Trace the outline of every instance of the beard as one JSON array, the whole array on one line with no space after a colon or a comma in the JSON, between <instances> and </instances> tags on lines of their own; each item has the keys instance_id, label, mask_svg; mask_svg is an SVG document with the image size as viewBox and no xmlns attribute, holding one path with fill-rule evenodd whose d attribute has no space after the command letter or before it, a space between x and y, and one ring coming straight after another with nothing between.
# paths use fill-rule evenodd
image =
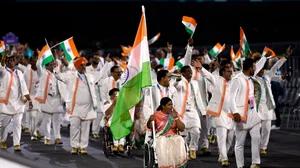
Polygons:
<instances>
[{"instance_id":1,"label":"beard","mask_svg":"<svg viewBox=\"0 0 300 168\"><path fill-rule=\"evenodd\" d=\"M99 64L99 61L93 61L92 63L95 65Z\"/></svg>"}]
</instances>

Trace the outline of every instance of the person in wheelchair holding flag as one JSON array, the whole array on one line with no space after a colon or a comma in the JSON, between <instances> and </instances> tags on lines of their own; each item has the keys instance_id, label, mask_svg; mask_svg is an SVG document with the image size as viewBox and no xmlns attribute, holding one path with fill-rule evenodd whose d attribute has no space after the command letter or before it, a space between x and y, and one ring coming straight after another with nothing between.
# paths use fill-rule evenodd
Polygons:
<instances>
[{"instance_id":1,"label":"person in wheelchair holding flag","mask_svg":"<svg viewBox=\"0 0 300 168\"><path fill-rule=\"evenodd\" d=\"M106 127L110 127L112 116L113 113L115 108L118 96L119 90L118 88L114 88L109 91L110 100L109 103L104 105L105 117L105 125ZM113 143L112 152L117 152L124 153L124 147L126 140L126 138L124 137L119 140L115 140L113 137Z\"/></svg>"},{"instance_id":2,"label":"person in wheelchair holding flag","mask_svg":"<svg viewBox=\"0 0 300 168\"><path fill-rule=\"evenodd\" d=\"M178 167L186 167L188 158L187 157L187 153L183 137L178 134L178 131L183 132L185 128L185 126L181 120L180 120L177 112L173 106L172 100L167 97L161 98L160 104L155 113L151 115L147 123L147 127L152 129L152 121L154 121L156 136L156 148L155 150L157 155L158 167L171 167L169 168Z\"/></svg>"}]
</instances>

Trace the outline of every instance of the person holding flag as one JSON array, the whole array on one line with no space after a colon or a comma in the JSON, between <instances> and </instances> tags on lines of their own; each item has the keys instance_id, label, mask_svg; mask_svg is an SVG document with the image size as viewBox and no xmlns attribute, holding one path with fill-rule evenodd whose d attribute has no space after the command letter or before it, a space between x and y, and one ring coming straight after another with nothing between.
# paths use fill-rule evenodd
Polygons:
<instances>
[{"instance_id":1,"label":"person holding flag","mask_svg":"<svg viewBox=\"0 0 300 168\"><path fill-rule=\"evenodd\" d=\"M70 71L65 73L61 73L57 72L55 74L56 78L66 84L68 88L73 88L67 93L68 97L66 102L67 116L70 116L70 121L71 125L70 130L70 138L72 149L71 153L75 155L79 153L84 154L88 154L86 149L88 145L91 120L95 119L97 116L96 110L97 106L97 98L95 90L95 83L99 81L90 73L86 73L86 66L87 60L83 57L77 57L74 61L74 65L77 71Z\"/></svg>"},{"instance_id":2,"label":"person holding flag","mask_svg":"<svg viewBox=\"0 0 300 168\"><path fill-rule=\"evenodd\" d=\"M59 83L56 79L54 73L55 64L54 57L47 43L43 48L38 57L37 66L37 70L39 77L39 86L36 93L35 100L40 103L40 110L43 115L43 125L44 129L45 141L44 140L45 145L50 145L51 133L50 135L51 129L51 123L52 123L55 140L54 144L62 144L60 131L61 127L61 122L62 104L62 98L61 94L62 90L59 89Z\"/></svg>"}]
</instances>

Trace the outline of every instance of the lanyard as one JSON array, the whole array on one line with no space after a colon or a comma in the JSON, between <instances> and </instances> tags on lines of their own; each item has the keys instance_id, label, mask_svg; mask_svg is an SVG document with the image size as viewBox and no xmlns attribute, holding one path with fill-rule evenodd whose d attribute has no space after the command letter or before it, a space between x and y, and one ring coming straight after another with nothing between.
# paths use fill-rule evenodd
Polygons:
<instances>
[{"instance_id":1,"label":"lanyard","mask_svg":"<svg viewBox=\"0 0 300 168\"><path fill-rule=\"evenodd\" d=\"M165 95L159 85L158 83L157 86L160 92L161 96L161 98L165 97L169 97L169 95L168 86L166 89L166 93Z\"/></svg>"},{"instance_id":2,"label":"lanyard","mask_svg":"<svg viewBox=\"0 0 300 168\"><path fill-rule=\"evenodd\" d=\"M78 72L78 77L82 82L86 84L86 81L81 77L79 73Z\"/></svg>"}]
</instances>

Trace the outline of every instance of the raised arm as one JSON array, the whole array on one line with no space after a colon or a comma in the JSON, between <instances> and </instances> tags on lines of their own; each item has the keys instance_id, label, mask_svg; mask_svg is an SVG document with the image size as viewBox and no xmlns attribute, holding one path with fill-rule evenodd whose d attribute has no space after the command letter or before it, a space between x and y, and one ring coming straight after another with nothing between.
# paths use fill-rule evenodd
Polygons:
<instances>
[{"instance_id":1,"label":"raised arm","mask_svg":"<svg viewBox=\"0 0 300 168\"><path fill-rule=\"evenodd\" d=\"M264 66L266 61L266 57L261 57L260 59L256 64L256 69L254 75L255 77L259 72Z\"/></svg>"},{"instance_id":2,"label":"raised arm","mask_svg":"<svg viewBox=\"0 0 300 168\"><path fill-rule=\"evenodd\" d=\"M192 53L194 47L193 46L193 40L191 37L188 41L188 43L186 51L184 58L184 62L183 66L190 65L191 65Z\"/></svg>"}]
</instances>

